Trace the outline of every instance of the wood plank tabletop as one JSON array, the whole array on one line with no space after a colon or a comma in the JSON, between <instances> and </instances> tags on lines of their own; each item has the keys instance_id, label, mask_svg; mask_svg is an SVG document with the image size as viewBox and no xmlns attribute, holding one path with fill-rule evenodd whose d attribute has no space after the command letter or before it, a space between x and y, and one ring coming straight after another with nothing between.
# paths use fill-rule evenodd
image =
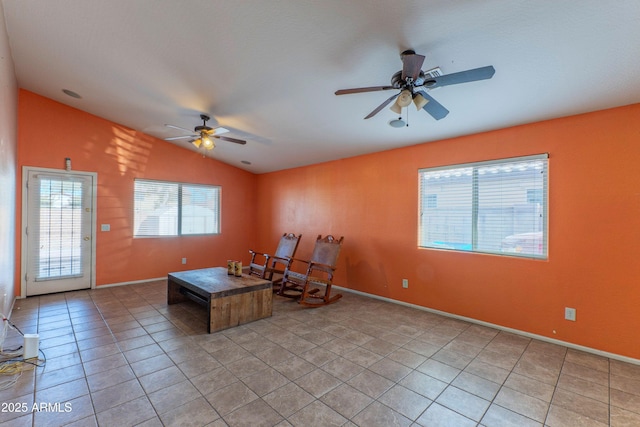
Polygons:
<instances>
[{"instance_id":1,"label":"wood plank tabletop","mask_svg":"<svg viewBox=\"0 0 640 427\"><path fill-rule=\"evenodd\" d=\"M259 278L243 274L240 278L233 275L227 275L227 267L216 267L209 268L168 273L169 278L182 286L197 292L200 291L210 294L210 298L219 298L270 288L273 284L268 280Z\"/></svg>"}]
</instances>

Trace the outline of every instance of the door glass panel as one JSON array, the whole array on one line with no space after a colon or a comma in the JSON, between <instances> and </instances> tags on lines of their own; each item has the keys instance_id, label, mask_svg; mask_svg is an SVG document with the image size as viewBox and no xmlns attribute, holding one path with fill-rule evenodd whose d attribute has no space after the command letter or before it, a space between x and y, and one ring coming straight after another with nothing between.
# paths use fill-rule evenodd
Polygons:
<instances>
[{"instance_id":1,"label":"door glass panel","mask_svg":"<svg viewBox=\"0 0 640 427\"><path fill-rule=\"evenodd\" d=\"M76 181L60 180L49 178L39 180L39 191L40 195L39 236L36 272L35 281L81 276L83 272L82 254L81 250L83 234L82 229L82 205L83 189L82 182Z\"/></svg>"}]
</instances>

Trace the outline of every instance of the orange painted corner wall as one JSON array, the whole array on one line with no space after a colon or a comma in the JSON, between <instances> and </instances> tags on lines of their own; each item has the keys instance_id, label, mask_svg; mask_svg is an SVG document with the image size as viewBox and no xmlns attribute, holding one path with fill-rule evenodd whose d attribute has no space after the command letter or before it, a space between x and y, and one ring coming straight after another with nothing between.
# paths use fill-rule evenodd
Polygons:
<instances>
[{"instance_id":1,"label":"orange painted corner wall","mask_svg":"<svg viewBox=\"0 0 640 427\"><path fill-rule=\"evenodd\" d=\"M640 341L636 338L640 317L640 267L638 247L640 240L640 174L637 167L640 157L640 103L629 106L531 124L272 173L258 176L258 204L262 213L257 219L260 245L270 248L282 232L303 233L298 253L301 258L310 255L317 234L345 235L345 241L336 272L335 284L345 287L640 360ZM418 169L430 167L528 155L549 153L549 258L545 261L418 248ZM564 307L577 308L577 322L564 320ZM402 289L402 278L409 279L409 289Z\"/></svg>"},{"instance_id":2,"label":"orange painted corner wall","mask_svg":"<svg viewBox=\"0 0 640 427\"><path fill-rule=\"evenodd\" d=\"M168 272L225 265L228 258L248 261L248 249L253 246L256 231L254 218L256 210L256 175L114 123L25 90L20 90L18 110L18 160L17 229L21 230L22 170L24 166L64 169L64 158L71 158L73 171L97 172L96 286L165 277ZM221 233L217 235L133 239L133 187L135 178L218 185L222 187L221 210ZM19 231L16 237L16 271L20 271L21 236ZM110 224L110 232L101 232L100 224ZM16 294L20 296L20 278L16 277ZM181 263L182 257L187 258L186 266Z\"/></svg>"}]
</instances>

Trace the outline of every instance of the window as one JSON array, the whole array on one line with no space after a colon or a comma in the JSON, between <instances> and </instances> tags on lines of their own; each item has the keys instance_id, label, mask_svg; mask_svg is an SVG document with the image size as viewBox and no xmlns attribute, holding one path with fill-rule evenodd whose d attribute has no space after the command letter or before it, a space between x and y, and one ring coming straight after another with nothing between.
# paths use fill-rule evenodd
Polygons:
<instances>
[{"instance_id":1,"label":"window","mask_svg":"<svg viewBox=\"0 0 640 427\"><path fill-rule=\"evenodd\" d=\"M547 180L548 154L419 170L419 215L419 246L424 247L488 253L547 259Z\"/></svg>"},{"instance_id":2,"label":"window","mask_svg":"<svg viewBox=\"0 0 640 427\"><path fill-rule=\"evenodd\" d=\"M149 237L212 234L218 234L220 230L220 187L203 185L144 180L136 179L134 183L134 237Z\"/></svg>"}]
</instances>

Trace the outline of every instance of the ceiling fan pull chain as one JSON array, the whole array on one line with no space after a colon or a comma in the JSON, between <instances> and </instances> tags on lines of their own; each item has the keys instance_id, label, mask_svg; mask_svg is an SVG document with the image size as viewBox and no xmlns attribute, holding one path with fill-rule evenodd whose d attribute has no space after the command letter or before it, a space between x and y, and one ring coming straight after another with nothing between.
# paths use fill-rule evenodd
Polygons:
<instances>
[{"instance_id":1,"label":"ceiling fan pull chain","mask_svg":"<svg viewBox=\"0 0 640 427\"><path fill-rule=\"evenodd\" d=\"M409 106L407 106L406 109L406 127L409 127Z\"/></svg>"}]
</instances>

